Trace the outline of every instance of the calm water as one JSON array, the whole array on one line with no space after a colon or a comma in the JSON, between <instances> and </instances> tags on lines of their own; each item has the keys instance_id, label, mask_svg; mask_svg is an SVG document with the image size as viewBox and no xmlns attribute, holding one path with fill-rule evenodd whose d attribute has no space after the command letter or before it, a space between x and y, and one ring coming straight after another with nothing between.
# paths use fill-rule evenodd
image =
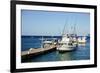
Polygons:
<instances>
[{"instance_id":1,"label":"calm water","mask_svg":"<svg viewBox=\"0 0 100 73\"><path fill-rule=\"evenodd\" d=\"M77 47L75 51L69 52L59 53L58 51L54 51L41 55L34 57L30 59L24 60L21 61L24 62L40 62L55 61L59 61L74 60L86 60L90 59L90 43L89 38L87 38L87 42L85 46L83 45L84 46L81 45ZM43 37L39 36L22 36L21 43L22 44L21 47L22 47L21 51L28 50L30 48L37 48L37 50L40 46L41 48L41 41L42 43L41 38ZM49 38L47 39L51 40L51 36L44 36L44 38ZM62 38L60 36L56 36L53 38Z\"/></svg>"}]
</instances>

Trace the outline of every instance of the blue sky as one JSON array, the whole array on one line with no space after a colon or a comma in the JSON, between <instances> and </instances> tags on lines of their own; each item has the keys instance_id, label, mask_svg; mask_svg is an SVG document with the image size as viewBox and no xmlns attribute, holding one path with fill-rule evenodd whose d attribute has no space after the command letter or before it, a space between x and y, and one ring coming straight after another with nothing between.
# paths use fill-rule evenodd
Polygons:
<instances>
[{"instance_id":1,"label":"blue sky","mask_svg":"<svg viewBox=\"0 0 100 73\"><path fill-rule=\"evenodd\" d=\"M22 27L21 25L22 31L22 35L50 35L54 36L61 35L63 31L65 23L66 25L66 30L64 30L68 33L70 33L74 30L71 28L73 28L75 24L76 26L76 33L79 35L85 35L89 34L90 30L90 15L89 13L85 13L71 12L60 12L44 11L28 10L21 10L21 21Z\"/></svg>"}]
</instances>

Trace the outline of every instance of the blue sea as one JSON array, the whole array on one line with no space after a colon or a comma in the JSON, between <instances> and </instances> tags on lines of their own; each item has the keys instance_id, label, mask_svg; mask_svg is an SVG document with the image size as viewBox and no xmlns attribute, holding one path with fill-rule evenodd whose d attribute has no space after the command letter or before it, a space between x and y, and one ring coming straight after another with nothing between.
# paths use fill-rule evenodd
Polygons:
<instances>
[{"instance_id":1,"label":"blue sea","mask_svg":"<svg viewBox=\"0 0 100 73\"><path fill-rule=\"evenodd\" d=\"M69 52L67 52L61 53L55 50L56 51L52 51L38 56L30 58L31 59L22 59L22 62L40 62L55 61L63 61L78 60L89 60L90 58L90 37L87 37L87 40L86 45L81 45L76 48L76 50ZM21 39L21 51L24 51L29 49L30 48L36 48L37 49L41 47L42 39L41 41L42 37L45 39L47 39L52 40L52 36L22 36ZM53 38L61 39L61 36L53 36ZM81 37L80 35L79 37Z\"/></svg>"}]
</instances>

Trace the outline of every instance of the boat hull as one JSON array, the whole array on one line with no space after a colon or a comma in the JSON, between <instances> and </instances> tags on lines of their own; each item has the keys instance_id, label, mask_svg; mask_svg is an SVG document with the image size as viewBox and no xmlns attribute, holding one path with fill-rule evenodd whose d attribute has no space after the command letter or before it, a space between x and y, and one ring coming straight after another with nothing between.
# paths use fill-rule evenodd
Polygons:
<instances>
[{"instance_id":1,"label":"boat hull","mask_svg":"<svg viewBox=\"0 0 100 73\"><path fill-rule=\"evenodd\" d=\"M75 47L71 46L67 46L65 47L57 47L57 50L62 52L67 51L71 51L75 50Z\"/></svg>"}]
</instances>

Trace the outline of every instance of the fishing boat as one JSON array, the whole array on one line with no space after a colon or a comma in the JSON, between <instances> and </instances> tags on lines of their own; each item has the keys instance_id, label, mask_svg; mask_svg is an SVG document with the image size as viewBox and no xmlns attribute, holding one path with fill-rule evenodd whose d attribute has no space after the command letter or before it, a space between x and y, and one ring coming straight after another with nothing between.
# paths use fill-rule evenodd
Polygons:
<instances>
[{"instance_id":1,"label":"fishing boat","mask_svg":"<svg viewBox=\"0 0 100 73\"><path fill-rule=\"evenodd\" d=\"M59 44L57 48L58 51L62 51L62 52L66 51L70 51L74 50L74 46L75 47L73 43L72 44L72 40L68 34L66 35L65 33L62 37L61 41L59 41Z\"/></svg>"},{"instance_id":2,"label":"fishing boat","mask_svg":"<svg viewBox=\"0 0 100 73\"><path fill-rule=\"evenodd\" d=\"M78 44L86 44L86 37L84 36L80 37L78 37Z\"/></svg>"},{"instance_id":3,"label":"fishing boat","mask_svg":"<svg viewBox=\"0 0 100 73\"><path fill-rule=\"evenodd\" d=\"M67 33L67 35L65 29L66 31L66 23L65 23L62 35L62 38L60 42L58 42L59 44L57 48L58 51L71 51L75 50L75 48L77 44L77 35L75 33L75 28L76 24L75 24L73 29L74 29L72 33ZM68 31L68 30L67 29L67 31Z\"/></svg>"},{"instance_id":4,"label":"fishing boat","mask_svg":"<svg viewBox=\"0 0 100 73\"><path fill-rule=\"evenodd\" d=\"M52 38L51 40L49 39L50 40L46 39L42 41L43 45L42 43L43 47L43 48L50 47L52 45L56 45L57 43L56 39L57 40L56 38Z\"/></svg>"}]
</instances>

